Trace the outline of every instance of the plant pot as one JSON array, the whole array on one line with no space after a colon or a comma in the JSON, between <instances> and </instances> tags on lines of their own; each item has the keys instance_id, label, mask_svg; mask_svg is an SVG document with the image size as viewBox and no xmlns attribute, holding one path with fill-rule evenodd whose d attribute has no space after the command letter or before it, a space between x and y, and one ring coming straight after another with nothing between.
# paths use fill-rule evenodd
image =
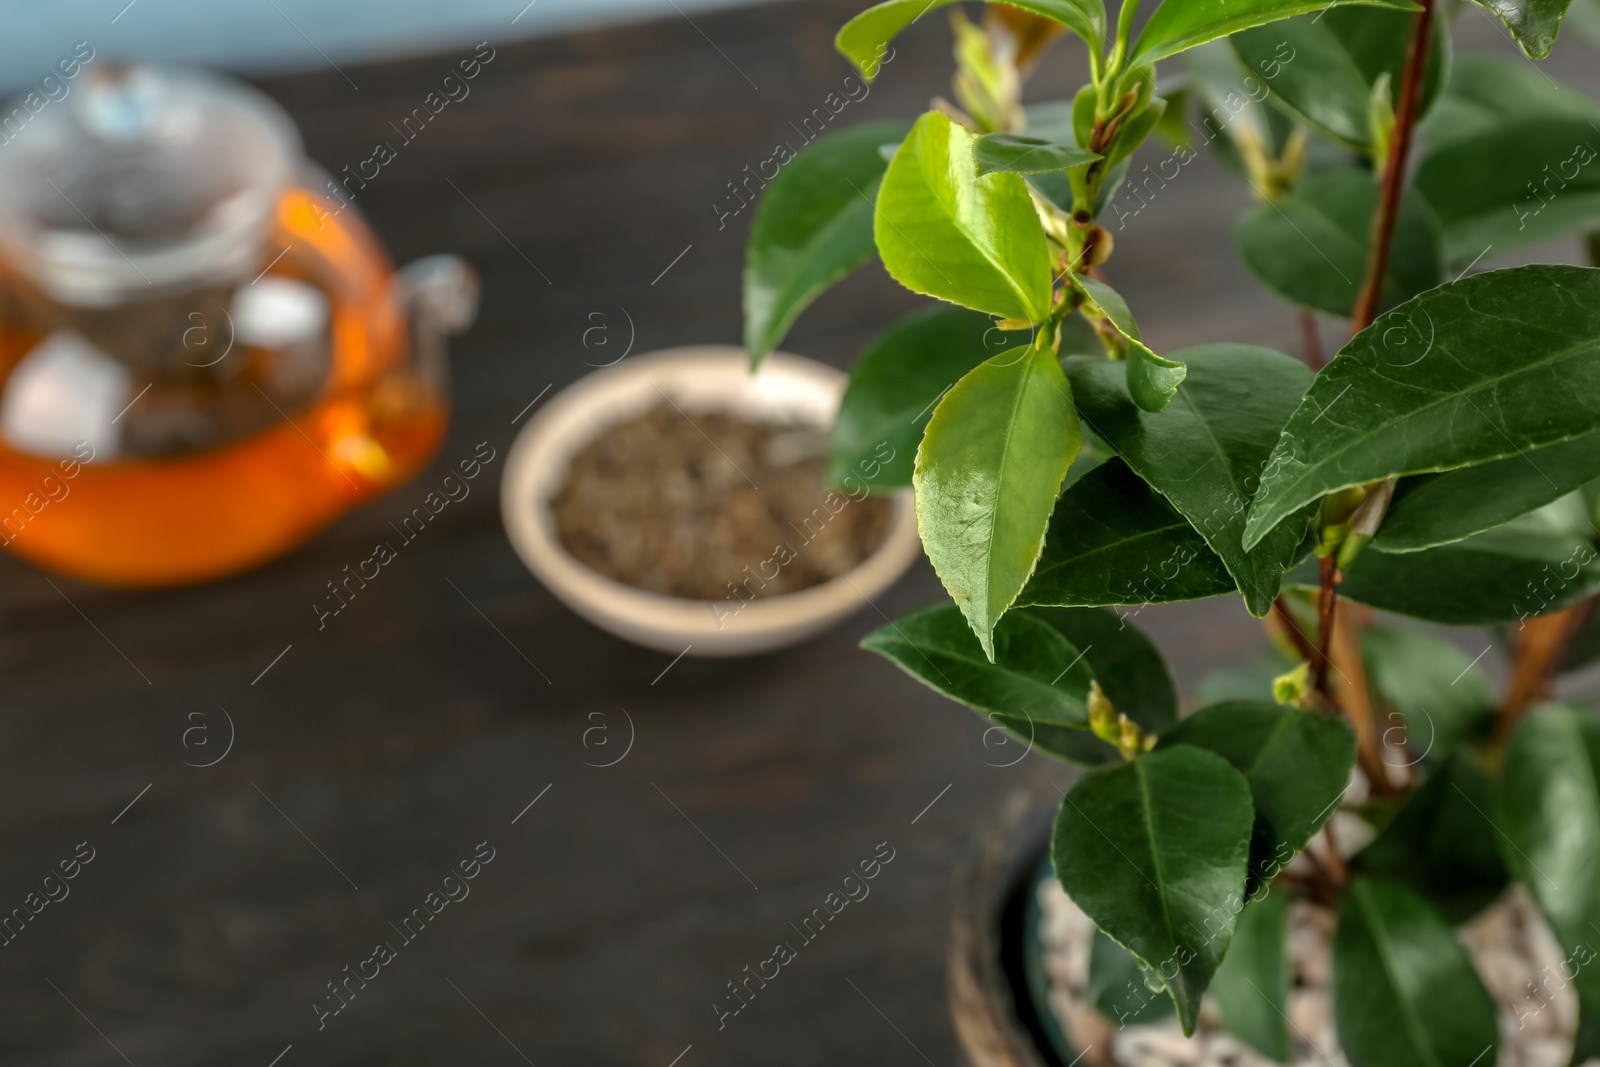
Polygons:
<instances>
[{"instance_id":1,"label":"plant pot","mask_svg":"<svg viewBox=\"0 0 1600 1067\"><path fill-rule=\"evenodd\" d=\"M716 602L671 597L634 588L601 574L576 559L560 542L550 501L563 484L574 455L608 429L656 407L665 396L685 414L720 410L758 421L779 421L825 429L831 425L847 380L842 372L811 360L780 353L769 356L758 373L751 374L744 350L725 346L700 346L667 350L633 358L585 377L546 403L519 434L510 451L502 487L502 513L508 536L519 557L559 600L597 626L634 643L667 653L709 657L748 656L801 642L866 607L903 575L921 553L910 491L895 494L888 527L879 546L856 566L838 577L803 590L739 603L737 611L716 610Z\"/></svg>"},{"instance_id":2,"label":"plant pot","mask_svg":"<svg viewBox=\"0 0 1600 1067\"><path fill-rule=\"evenodd\" d=\"M1195 1038L1184 1038L1173 1016L1154 1023L1118 1025L1096 1006L1086 991L1087 967L1094 927L1057 886L1047 858L1050 825L1060 799L1054 788L1044 785L1017 790L985 828L959 874L949 957L949 992L956 1030L974 1067L1270 1067L1275 1063L1223 1029L1214 1004L1206 1002ZM1556 976L1564 954L1522 889L1517 886L1463 928L1460 936L1498 1009L1500 1036L1498 1067L1566 1067L1577 1007L1574 989ZM1291 1064L1345 1067L1326 990L1331 974L1332 912L1297 900L1290 909L1289 953L1296 980L1289 1003ZM1135 987L1123 999L1130 1010L1145 993ZM1529 983L1541 982L1535 998Z\"/></svg>"}]
</instances>

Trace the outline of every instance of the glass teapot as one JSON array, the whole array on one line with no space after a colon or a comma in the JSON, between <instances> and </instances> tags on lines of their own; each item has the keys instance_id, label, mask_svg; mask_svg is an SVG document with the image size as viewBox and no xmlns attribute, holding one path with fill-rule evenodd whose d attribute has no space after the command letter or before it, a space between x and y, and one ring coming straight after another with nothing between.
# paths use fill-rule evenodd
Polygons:
<instances>
[{"instance_id":1,"label":"glass teapot","mask_svg":"<svg viewBox=\"0 0 1600 1067\"><path fill-rule=\"evenodd\" d=\"M0 545L48 569L111 585L158 586L207 580L257 565L297 545L346 510L416 474L438 447L448 416L444 335L469 326L477 306L476 278L464 261L441 255L397 271L341 188L311 165L289 116L261 94L235 81L194 71L101 62L85 70L67 94L32 108L36 94L10 110L0 142Z\"/></svg>"}]
</instances>

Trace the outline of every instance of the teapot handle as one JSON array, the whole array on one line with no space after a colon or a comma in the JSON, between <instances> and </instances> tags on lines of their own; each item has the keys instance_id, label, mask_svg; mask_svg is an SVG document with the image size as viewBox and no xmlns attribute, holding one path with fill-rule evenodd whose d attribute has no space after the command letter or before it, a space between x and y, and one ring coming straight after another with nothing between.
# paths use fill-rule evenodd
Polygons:
<instances>
[{"instance_id":1,"label":"teapot handle","mask_svg":"<svg viewBox=\"0 0 1600 1067\"><path fill-rule=\"evenodd\" d=\"M396 304L406 316L410 326L413 372L443 393L448 383L446 337L466 331L476 318L480 295L480 285L476 270L462 257L444 254L425 257L412 262L397 270L391 284Z\"/></svg>"}]
</instances>

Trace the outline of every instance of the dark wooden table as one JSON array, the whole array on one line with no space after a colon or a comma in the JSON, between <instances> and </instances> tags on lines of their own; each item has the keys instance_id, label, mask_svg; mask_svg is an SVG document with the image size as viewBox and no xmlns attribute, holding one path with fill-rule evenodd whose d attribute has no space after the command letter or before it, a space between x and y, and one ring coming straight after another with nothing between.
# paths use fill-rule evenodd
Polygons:
<instances>
[{"instance_id":1,"label":"dark wooden table","mask_svg":"<svg viewBox=\"0 0 1600 1067\"><path fill-rule=\"evenodd\" d=\"M435 469L266 569L206 588L135 594L79 585L0 558L4 711L0 724L0 910L19 906L85 841L94 860L0 952L0 1062L9 1065L583 1064L953 1064L959 1059L945 1005L944 958L951 872L977 820L1025 775L1065 775L1033 754L1013 768L982 745L983 724L854 647L867 629L940 596L926 566L832 633L787 652L737 661L670 660L601 634L562 608L517 562L501 531L494 483L501 461L321 633L310 604L478 441L504 453L526 404L614 356L635 327L634 350L739 339L739 271L749 211L720 228L713 203L849 73L830 38L861 0L806 0L527 43L502 43L470 91L384 168L358 201L399 261L444 250L471 258L486 282L479 324L455 345L456 417ZM1159 348L1226 337L1294 348L1295 320L1246 277L1228 250L1227 229L1246 197L1205 153L1122 231L1113 270ZM311 155L332 172L365 158L471 48L263 82L303 126ZM874 269L819 302L785 347L846 367L869 335L915 301ZM1235 599L1142 612L1188 690L1205 668L1246 657L1262 638ZM747 1008L720 1028L714 1005L831 893L883 843L894 860ZM908 32L878 87L839 122L912 114L947 84L949 43L942 17ZM485 842L494 859L409 943L394 928ZM398 952L320 1029L317 1005L382 942ZM1082 53L1066 47L1031 95L1049 99L1076 85Z\"/></svg>"}]
</instances>

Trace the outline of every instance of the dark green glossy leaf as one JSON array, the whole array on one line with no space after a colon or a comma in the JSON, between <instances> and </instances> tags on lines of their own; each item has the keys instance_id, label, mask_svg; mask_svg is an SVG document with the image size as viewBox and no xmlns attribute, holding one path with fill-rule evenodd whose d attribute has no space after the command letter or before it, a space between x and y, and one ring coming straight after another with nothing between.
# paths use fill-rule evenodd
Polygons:
<instances>
[{"instance_id":1,"label":"dark green glossy leaf","mask_svg":"<svg viewBox=\"0 0 1600 1067\"><path fill-rule=\"evenodd\" d=\"M1277 294L1301 306L1347 318L1353 308L1365 270L1372 214L1377 201L1378 188L1370 174L1350 168L1317 172L1272 202L1260 203L1238 221L1234 235L1244 261L1254 275ZM1444 278L1437 227L1426 204L1414 196L1406 196L1397 219L1384 291L1384 303L1391 306L1439 284Z\"/></svg>"},{"instance_id":2,"label":"dark green glossy leaf","mask_svg":"<svg viewBox=\"0 0 1600 1067\"><path fill-rule=\"evenodd\" d=\"M1567 10L1571 0L1474 0L1481 6L1499 17L1510 31L1522 49L1530 58L1541 59L1548 55L1556 39L1561 21Z\"/></svg>"},{"instance_id":3,"label":"dark green glossy leaf","mask_svg":"<svg viewBox=\"0 0 1600 1067\"><path fill-rule=\"evenodd\" d=\"M974 158L980 175L1001 172L1033 174L1064 170L1086 165L1102 157L1072 144L1061 143L1038 136L1014 134L987 134L978 138L974 147Z\"/></svg>"},{"instance_id":4,"label":"dark green glossy leaf","mask_svg":"<svg viewBox=\"0 0 1600 1067\"><path fill-rule=\"evenodd\" d=\"M800 313L823 291L869 260L875 251L872 220L878 183L886 166L877 149L882 142L902 138L909 126L898 121L860 126L817 140L781 169L765 191L752 228L744 275L745 343L754 366L779 344Z\"/></svg>"},{"instance_id":5,"label":"dark green glossy leaf","mask_svg":"<svg viewBox=\"0 0 1600 1067\"><path fill-rule=\"evenodd\" d=\"M866 635L861 647L880 654L931 688L978 711L1031 719L1042 724L1079 727L1087 724L1086 700L1092 673L1085 657L1054 627L1025 613L1010 613L994 631L994 660L990 661L956 608L944 604L895 621Z\"/></svg>"},{"instance_id":6,"label":"dark green glossy leaf","mask_svg":"<svg viewBox=\"0 0 1600 1067\"><path fill-rule=\"evenodd\" d=\"M1355 735L1347 720L1271 703L1236 702L1208 706L1188 716L1161 737L1160 746L1191 745L1218 753L1242 774L1250 785L1255 815L1250 851L1249 893L1284 867L1328 818L1348 784L1356 753Z\"/></svg>"},{"instance_id":7,"label":"dark green glossy leaf","mask_svg":"<svg viewBox=\"0 0 1600 1067\"><path fill-rule=\"evenodd\" d=\"M1495 714L1495 695L1487 674L1473 658L1454 645L1420 629L1386 626L1366 628L1361 634L1361 650L1370 685L1390 708L1382 723L1384 738L1409 750L1405 763L1437 765L1466 741L1475 739Z\"/></svg>"},{"instance_id":8,"label":"dark green glossy leaf","mask_svg":"<svg viewBox=\"0 0 1600 1067\"><path fill-rule=\"evenodd\" d=\"M1595 945L1600 943L1600 769L1600 723L1592 710L1549 704L1525 716L1515 730L1504 762L1497 815L1505 861L1516 877L1526 885L1569 957L1561 966L1561 976L1575 968L1574 984L1579 998L1579 1024L1573 1063L1600 1055L1600 966L1595 966Z\"/></svg>"},{"instance_id":9,"label":"dark green glossy leaf","mask_svg":"<svg viewBox=\"0 0 1600 1067\"><path fill-rule=\"evenodd\" d=\"M1485 273L1441 286L1400 305L1357 335L1316 378L1273 451L1246 523L1245 544L1254 544L1285 518L1336 489L1379 481L1390 476L1451 469L1498 459L1593 432L1600 423L1600 269L1562 266L1530 266Z\"/></svg>"},{"instance_id":10,"label":"dark green glossy leaf","mask_svg":"<svg viewBox=\"0 0 1600 1067\"><path fill-rule=\"evenodd\" d=\"M1024 180L1016 174L998 173L978 177L971 159L976 136L936 110L923 115L897 151L881 182L874 225L876 244L885 267L896 280L911 290L1007 318L1037 323L1046 320L1052 293L1051 265L1046 240Z\"/></svg>"},{"instance_id":11,"label":"dark green glossy leaf","mask_svg":"<svg viewBox=\"0 0 1600 1067\"><path fill-rule=\"evenodd\" d=\"M918 450L914 478L919 533L934 568L987 650L994 625L1016 599L1034 569L1062 480L1080 445L1080 431L1070 388L1052 351L1021 347L989 359L960 380L936 407Z\"/></svg>"},{"instance_id":12,"label":"dark green glossy leaf","mask_svg":"<svg viewBox=\"0 0 1600 1067\"><path fill-rule=\"evenodd\" d=\"M854 17L838 33L835 43L837 49L855 64L868 82L874 79L888 49L888 43L903 30L929 12L948 5L956 0L886 0ZM1062 23L1089 42L1098 50L1104 34L1105 12L1102 0L1006 0L1013 6Z\"/></svg>"},{"instance_id":13,"label":"dark green glossy leaf","mask_svg":"<svg viewBox=\"0 0 1600 1067\"><path fill-rule=\"evenodd\" d=\"M1165 411L1153 414L1141 410L1129 395L1122 363L1068 359L1068 369L1079 408L1088 426L1120 454L1130 467L1183 513L1227 567L1253 615L1265 615L1278 591L1282 574L1300 545L1312 512L1308 508L1248 553L1240 543L1250 499L1279 434L1312 377L1300 361L1266 348L1223 344L1194 347L1171 354L1188 364L1188 376Z\"/></svg>"},{"instance_id":14,"label":"dark green glossy leaf","mask_svg":"<svg viewBox=\"0 0 1600 1067\"><path fill-rule=\"evenodd\" d=\"M1339 909L1333 952L1334 1011L1341 1047L1351 1062L1366 1067L1468 1067L1494 1063L1498 1039L1494 1004L1449 925L1428 905L1399 885L1368 878L1352 879Z\"/></svg>"},{"instance_id":15,"label":"dark green glossy leaf","mask_svg":"<svg viewBox=\"0 0 1600 1067\"><path fill-rule=\"evenodd\" d=\"M1128 66L1152 63L1200 44L1244 30L1295 16L1356 3L1371 3L1404 11L1419 10L1410 0L1163 0L1146 22L1131 51Z\"/></svg>"},{"instance_id":16,"label":"dark green glossy leaf","mask_svg":"<svg viewBox=\"0 0 1600 1067\"><path fill-rule=\"evenodd\" d=\"M1447 544L1503 524L1554 501L1600 475L1600 433L1592 433L1563 442L1472 467L1402 479L1373 545L1386 552L1408 552Z\"/></svg>"},{"instance_id":17,"label":"dark green glossy leaf","mask_svg":"<svg viewBox=\"0 0 1600 1067\"><path fill-rule=\"evenodd\" d=\"M1028 608L1017 612L1039 618L1058 630L1072 645L1082 650L1084 658L1116 710L1127 715L1148 733L1159 734L1172 724L1177 715L1177 697L1172 678L1161 656L1150 640L1118 613L1104 608ZM1023 742L1033 738L1033 746L1070 761L1090 766L1121 760L1115 748L1085 730L1056 727L1013 718L999 721Z\"/></svg>"},{"instance_id":18,"label":"dark green glossy leaf","mask_svg":"<svg viewBox=\"0 0 1600 1067\"><path fill-rule=\"evenodd\" d=\"M1240 914L1233 941L1215 976L1210 991L1215 1000L1225 1028L1273 1060L1286 1063L1289 1055L1288 998L1293 976L1286 949L1288 893L1273 889L1250 903Z\"/></svg>"},{"instance_id":19,"label":"dark green glossy leaf","mask_svg":"<svg viewBox=\"0 0 1600 1067\"><path fill-rule=\"evenodd\" d=\"M1372 155L1370 120L1371 100L1376 82L1386 75L1392 87L1399 86L1414 16L1404 11L1373 7L1350 6L1286 20L1233 35L1229 41L1248 69L1261 72L1274 102L1321 132L1355 150ZM1421 104L1424 115L1446 80L1449 67L1448 35L1441 24L1434 33Z\"/></svg>"},{"instance_id":20,"label":"dark green glossy leaf","mask_svg":"<svg viewBox=\"0 0 1600 1067\"><path fill-rule=\"evenodd\" d=\"M1428 201L1441 225L1446 259L1465 263L1492 248L1497 254L1586 228L1600 219L1600 136L1590 118L1543 115L1529 117L1438 148L1424 159L1414 179L1414 187Z\"/></svg>"},{"instance_id":21,"label":"dark green glossy leaf","mask_svg":"<svg viewBox=\"0 0 1600 1067\"><path fill-rule=\"evenodd\" d=\"M1118 1027L1159 1022L1173 1013L1174 1007L1172 1000L1162 992L1150 990L1146 984L1138 959L1097 928L1091 947L1088 981L1085 993L1104 1017Z\"/></svg>"},{"instance_id":22,"label":"dark green glossy leaf","mask_svg":"<svg viewBox=\"0 0 1600 1067\"><path fill-rule=\"evenodd\" d=\"M1107 608L1057 608L1033 607L1023 612L1052 626L1082 652L1103 690L1118 712L1126 714L1148 732L1161 733L1177 719L1178 699L1174 682L1162 656L1150 639L1118 613Z\"/></svg>"},{"instance_id":23,"label":"dark green glossy leaf","mask_svg":"<svg viewBox=\"0 0 1600 1067\"><path fill-rule=\"evenodd\" d=\"M1018 598L1018 604L1092 606L1161 603L1199 599L1232 592L1237 588L1222 562L1183 516L1128 468L1121 459L1112 459L1080 478L1059 497L1047 531L1044 548L1032 577Z\"/></svg>"},{"instance_id":24,"label":"dark green glossy leaf","mask_svg":"<svg viewBox=\"0 0 1600 1067\"><path fill-rule=\"evenodd\" d=\"M1191 746L1177 745L1084 773L1066 796L1055 825L1052 855L1057 875L1068 895L1107 933L1165 981L1186 1033L1193 1033L1203 994L1232 937L1244 886L1252 813L1249 788L1242 776L1220 756Z\"/></svg>"},{"instance_id":25,"label":"dark green glossy leaf","mask_svg":"<svg viewBox=\"0 0 1600 1067\"><path fill-rule=\"evenodd\" d=\"M1494 802L1492 785L1486 774L1464 753L1459 753L1432 772L1373 841L1351 861L1355 871L1402 884L1435 908L1451 924L1463 924L1497 899L1510 882L1490 816Z\"/></svg>"},{"instance_id":26,"label":"dark green glossy leaf","mask_svg":"<svg viewBox=\"0 0 1600 1067\"><path fill-rule=\"evenodd\" d=\"M966 309L942 306L922 310L902 319L874 339L852 371L833 429L828 474L830 484L850 488L864 482L872 491L888 492L911 485L916 450L937 400L961 378L986 359L1029 341L1027 332L998 330L990 317Z\"/></svg>"},{"instance_id":27,"label":"dark green glossy leaf","mask_svg":"<svg viewBox=\"0 0 1600 1067\"><path fill-rule=\"evenodd\" d=\"M1465 540L1416 553L1392 554L1370 549L1360 553L1339 587L1340 596L1388 611L1446 625L1488 625L1514 621L1566 607L1600 589L1600 559L1589 539L1539 523L1537 513Z\"/></svg>"}]
</instances>

